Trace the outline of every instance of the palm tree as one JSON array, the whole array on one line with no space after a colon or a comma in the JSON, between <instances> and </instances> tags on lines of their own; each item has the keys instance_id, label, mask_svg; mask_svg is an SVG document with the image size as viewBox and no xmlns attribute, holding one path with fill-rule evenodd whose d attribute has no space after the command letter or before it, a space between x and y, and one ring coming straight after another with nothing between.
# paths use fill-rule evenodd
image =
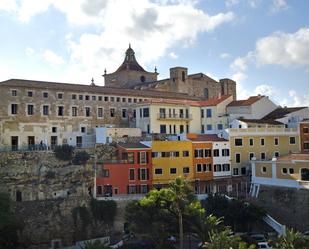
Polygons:
<instances>
[{"instance_id":1,"label":"palm tree","mask_svg":"<svg viewBox=\"0 0 309 249\"><path fill-rule=\"evenodd\" d=\"M275 246L275 249L309 249L309 239L304 236L299 232L298 232L293 229L287 229L285 237L284 235L279 236L278 239L278 240Z\"/></svg>"}]
</instances>

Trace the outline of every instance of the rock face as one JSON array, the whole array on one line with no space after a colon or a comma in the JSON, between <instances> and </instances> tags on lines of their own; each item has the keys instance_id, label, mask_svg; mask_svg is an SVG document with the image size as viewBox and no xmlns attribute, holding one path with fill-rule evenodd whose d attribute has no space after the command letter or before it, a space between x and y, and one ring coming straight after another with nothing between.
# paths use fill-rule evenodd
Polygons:
<instances>
[{"instance_id":1,"label":"rock face","mask_svg":"<svg viewBox=\"0 0 309 249\"><path fill-rule=\"evenodd\" d=\"M77 241L92 238L103 237L114 228L107 225L94 219L89 206L92 194L94 182L94 173L93 166L95 162L92 158L84 165L73 165L68 161L61 161L56 159L53 152L40 151L38 152L8 152L0 153L0 192L5 192L9 194L14 204L16 214L24 224L24 228L20 235L20 239L24 248L43 249L51 247L51 240L60 239L63 245L73 245ZM99 149L103 158L107 157L115 150L110 145L103 148ZM74 217L74 210L83 210ZM123 229L123 224L118 224L119 230ZM87 153L93 154L94 150Z\"/></svg>"}]
</instances>

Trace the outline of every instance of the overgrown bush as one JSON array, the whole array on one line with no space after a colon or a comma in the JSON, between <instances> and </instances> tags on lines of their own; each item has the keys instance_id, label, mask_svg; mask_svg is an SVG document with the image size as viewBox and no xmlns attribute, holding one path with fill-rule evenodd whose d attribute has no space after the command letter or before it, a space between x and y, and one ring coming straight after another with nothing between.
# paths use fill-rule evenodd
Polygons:
<instances>
[{"instance_id":1,"label":"overgrown bush","mask_svg":"<svg viewBox=\"0 0 309 249\"><path fill-rule=\"evenodd\" d=\"M79 165L84 164L90 159L90 155L85 151L78 151L75 155L72 161L73 164Z\"/></svg>"},{"instance_id":2,"label":"overgrown bush","mask_svg":"<svg viewBox=\"0 0 309 249\"><path fill-rule=\"evenodd\" d=\"M117 209L117 204L115 201L111 200L105 201L106 200L100 201L93 199L92 199L90 204L92 215L94 216L95 220L106 222L108 224L112 225L114 221L116 215Z\"/></svg>"},{"instance_id":3,"label":"overgrown bush","mask_svg":"<svg viewBox=\"0 0 309 249\"><path fill-rule=\"evenodd\" d=\"M74 147L66 144L58 146L56 146L54 150L55 156L57 159L62 160L71 160L73 155Z\"/></svg>"}]
</instances>

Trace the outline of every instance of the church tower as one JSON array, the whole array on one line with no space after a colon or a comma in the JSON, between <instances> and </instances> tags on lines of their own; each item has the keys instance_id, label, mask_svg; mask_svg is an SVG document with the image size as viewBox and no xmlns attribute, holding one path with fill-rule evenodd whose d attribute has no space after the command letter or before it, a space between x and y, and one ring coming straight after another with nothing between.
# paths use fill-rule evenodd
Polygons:
<instances>
[{"instance_id":1,"label":"church tower","mask_svg":"<svg viewBox=\"0 0 309 249\"><path fill-rule=\"evenodd\" d=\"M115 72L108 74L105 71L103 76L105 80L105 86L109 87L126 88L132 88L137 85L140 85L144 83L152 82L157 81L157 77L158 73L156 72L149 72L145 70L140 66L135 57L135 53L129 44L129 48L125 51L125 57L123 62L120 66Z\"/></svg>"}]
</instances>

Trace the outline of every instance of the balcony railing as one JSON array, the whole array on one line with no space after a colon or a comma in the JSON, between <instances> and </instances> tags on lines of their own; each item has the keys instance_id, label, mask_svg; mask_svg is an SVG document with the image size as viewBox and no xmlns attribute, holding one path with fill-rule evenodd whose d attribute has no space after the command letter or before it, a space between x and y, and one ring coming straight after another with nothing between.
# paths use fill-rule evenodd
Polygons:
<instances>
[{"instance_id":1,"label":"balcony railing","mask_svg":"<svg viewBox=\"0 0 309 249\"><path fill-rule=\"evenodd\" d=\"M160 120L192 120L192 114L184 115L186 114L172 114L158 113L157 115L157 119Z\"/></svg>"}]
</instances>

